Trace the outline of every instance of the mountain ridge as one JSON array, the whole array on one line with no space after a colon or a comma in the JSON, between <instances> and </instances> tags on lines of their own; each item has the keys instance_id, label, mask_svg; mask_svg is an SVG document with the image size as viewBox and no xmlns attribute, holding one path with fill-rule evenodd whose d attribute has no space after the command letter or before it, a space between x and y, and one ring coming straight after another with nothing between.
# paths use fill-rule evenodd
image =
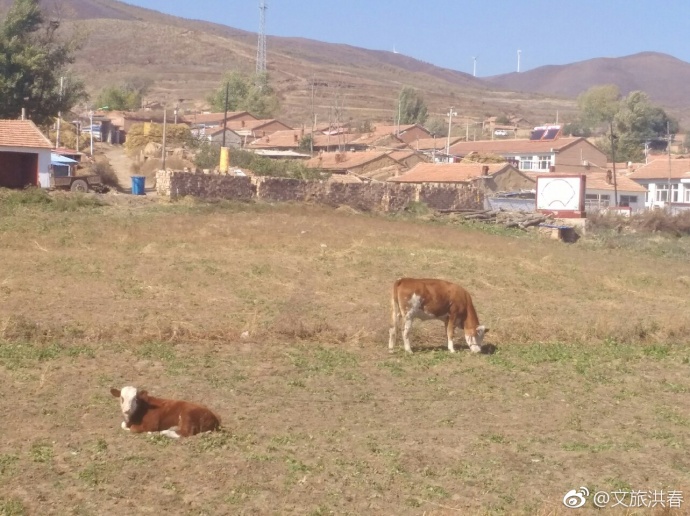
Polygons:
<instances>
[{"instance_id":1,"label":"mountain ridge","mask_svg":"<svg viewBox=\"0 0 690 516\"><path fill-rule=\"evenodd\" d=\"M564 121L576 115L576 95L594 84L614 83L625 93L634 89L644 89L652 99L678 118L690 117L682 96L683 86L690 78L690 64L666 54L646 52L620 58L597 58L565 65L550 65L523 72L480 78L467 73L437 66L399 53L367 49L339 43L326 43L302 37L267 36L268 70L283 107L280 115L293 123L311 119L311 86L315 84L314 112L321 121L335 117L338 109L357 120L394 121L398 91L405 85L420 89L433 117L443 118L449 107L460 113L460 121L469 124L486 116L503 114L518 115L537 124L554 121L557 112ZM145 76L154 83L149 97L171 102L181 99L190 107L203 108L205 96L218 86L223 73L229 70L252 73L255 67L257 34L212 22L182 18L114 0L62 0L58 3L42 0L46 14L60 18L66 31L86 31L88 36L72 69L84 78L90 92L94 94L102 88L131 76ZM8 9L13 0L0 0L0 15Z\"/></svg>"}]
</instances>

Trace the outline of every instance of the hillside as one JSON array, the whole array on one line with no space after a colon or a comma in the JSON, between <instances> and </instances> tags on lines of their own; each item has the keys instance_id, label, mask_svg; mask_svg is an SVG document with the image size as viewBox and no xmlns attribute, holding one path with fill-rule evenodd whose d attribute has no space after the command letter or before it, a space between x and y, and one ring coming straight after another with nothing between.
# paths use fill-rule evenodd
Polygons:
<instances>
[{"instance_id":1,"label":"hillside","mask_svg":"<svg viewBox=\"0 0 690 516\"><path fill-rule=\"evenodd\" d=\"M491 115L517 114L536 124L553 121L558 110L560 120L567 121L575 111L574 97L593 84L616 83L625 91L642 88L680 118L683 111L682 86L690 76L690 65L669 56L649 53L617 59L598 59L570 65L544 67L526 72L481 79L462 72L441 68L401 54L304 39L268 36L268 73L283 102L280 117L293 124L303 123L310 118L312 81L317 122L332 119L337 106L341 119L394 121L397 94L401 86L408 85L422 90L432 117L443 117L451 105L459 114L456 131L469 122ZM224 71L235 70L251 73L255 68L256 34L209 22L179 18L114 0L62 0L58 3L44 0L45 10L62 19L65 32L77 31L87 37L73 69L85 79L90 92L95 94L103 87L131 76L146 77L154 82L148 99L171 102L184 98L183 108L202 108L207 94L216 87ZM8 8L13 0L0 0L0 13Z\"/></svg>"},{"instance_id":2,"label":"hillside","mask_svg":"<svg viewBox=\"0 0 690 516\"><path fill-rule=\"evenodd\" d=\"M644 52L619 58L598 58L565 65L540 67L526 72L505 74L486 78L486 82L502 89L568 97L573 98L593 86L601 84L616 84L624 94L637 90L647 91L652 101L671 110L683 109L687 104L687 85L690 81L690 64L668 55L654 52Z\"/></svg>"}]
</instances>

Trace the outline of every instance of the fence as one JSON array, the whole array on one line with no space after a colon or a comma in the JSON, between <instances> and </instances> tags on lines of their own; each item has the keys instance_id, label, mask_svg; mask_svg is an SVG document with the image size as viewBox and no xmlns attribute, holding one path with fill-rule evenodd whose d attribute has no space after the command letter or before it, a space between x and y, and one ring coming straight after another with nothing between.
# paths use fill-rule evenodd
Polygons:
<instances>
[{"instance_id":1,"label":"fence","mask_svg":"<svg viewBox=\"0 0 690 516\"><path fill-rule=\"evenodd\" d=\"M433 186L417 184L379 183L340 183L325 181L310 181L286 178L262 177L243 177L224 175L194 173L162 170L157 173L156 186L158 194L173 199L190 196L206 199L222 199L244 201L259 200L271 202L283 202L287 201L310 202L334 206L346 205L361 211L398 211L415 202L423 203L433 209L482 209L484 202L484 194L471 184L463 184L447 186Z\"/></svg>"}]
</instances>

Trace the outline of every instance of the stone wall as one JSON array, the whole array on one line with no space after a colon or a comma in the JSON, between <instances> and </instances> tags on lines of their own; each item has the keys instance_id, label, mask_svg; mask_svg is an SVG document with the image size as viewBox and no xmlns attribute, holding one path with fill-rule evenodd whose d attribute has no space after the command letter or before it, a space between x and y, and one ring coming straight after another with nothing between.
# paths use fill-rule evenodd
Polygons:
<instances>
[{"instance_id":1,"label":"stone wall","mask_svg":"<svg viewBox=\"0 0 690 516\"><path fill-rule=\"evenodd\" d=\"M158 195L175 199L187 196L192 196L204 199L223 199L243 201L259 200L270 202L309 202L334 206L346 205L361 211L400 211L413 202L422 202L434 209L483 209L484 194L473 185L465 184L446 186L437 186L378 182L366 183L337 183L322 181L305 181L296 179L265 177L243 177L170 171L158 171L156 185Z\"/></svg>"}]
</instances>

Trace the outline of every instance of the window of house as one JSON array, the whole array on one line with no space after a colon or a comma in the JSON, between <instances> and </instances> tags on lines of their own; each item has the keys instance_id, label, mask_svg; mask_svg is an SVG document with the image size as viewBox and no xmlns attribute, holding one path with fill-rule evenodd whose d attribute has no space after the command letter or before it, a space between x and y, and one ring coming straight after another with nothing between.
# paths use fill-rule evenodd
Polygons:
<instances>
[{"instance_id":1,"label":"window of house","mask_svg":"<svg viewBox=\"0 0 690 516\"><path fill-rule=\"evenodd\" d=\"M669 187L668 183L656 183L656 202L667 202L669 197ZM679 198L679 184L671 184L671 202L678 202Z\"/></svg>"},{"instance_id":2,"label":"window of house","mask_svg":"<svg viewBox=\"0 0 690 516\"><path fill-rule=\"evenodd\" d=\"M637 196L624 195L620 195L620 201L619 206L629 207L632 205L637 204Z\"/></svg>"},{"instance_id":3,"label":"window of house","mask_svg":"<svg viewBox=\"0 0 690 516\"><path fill-rule=\"evenodd\" d=\"M686 188L684 192L684 202L686 203L690 203L690 188Z\"/></svg>"},{"instance_id":4,"label":"window of house","mask_svg":"<svg viewBox=\"0 0 690 516\"><path fill-rule=\"evenodd\" d=\"M542 155L538 156L538 169L543 170L548 170L551 165L551 156L547 155Z\"/></svg>"},{"instance_id":5,"label":"window of house","mask_svg":"<svg viewBox=\"0 0 690 516\"><path fill-rule=\"evenodd\" d=\"M518 167L522 170L532 170L533 166L532 156L520 156L519 161L520 159L520 167Z\"/></svg>"},{"instance_id":6,"label":"window of house","mask_svg":"<svg viewBox=\"0 0 690 516\"><path fill-rule=\"evenodd\" d=\"M656 193L656 199L654 199L658 202L667 202L668 198L668 184L657 184L655 185Z\"/></svg>"},{"instance_id":7,"label":"window of house","mask_svg":"<svg viewBox=\"0 0 690 516\"><path fill-rule=\"evenodd\" d=\"M595 209L597 210L608 207L610 204L610 195L606 194L585 194L585 207L590 210Z\"/></svg>"}]
</instances>

